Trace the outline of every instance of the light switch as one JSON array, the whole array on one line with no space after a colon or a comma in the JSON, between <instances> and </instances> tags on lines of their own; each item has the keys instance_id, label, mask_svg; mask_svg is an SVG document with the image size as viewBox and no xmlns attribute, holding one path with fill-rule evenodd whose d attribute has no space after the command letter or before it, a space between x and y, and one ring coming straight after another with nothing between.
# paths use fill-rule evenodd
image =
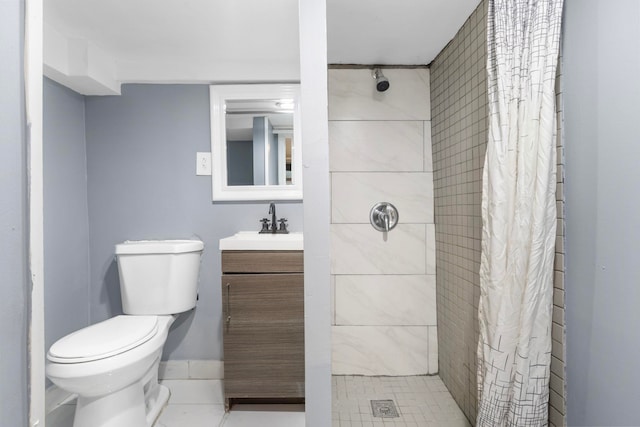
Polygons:
<instances>
[{"instance_id":1,"label":"light switch","mask_svg":"<svg viewBox=\"0 0 640 427\"><path fill-rule=\"evenodd\" d=\"M212 175L211 160L211 152L197 152L197 156L196 175Z\"/></svg>"}]
</instances>

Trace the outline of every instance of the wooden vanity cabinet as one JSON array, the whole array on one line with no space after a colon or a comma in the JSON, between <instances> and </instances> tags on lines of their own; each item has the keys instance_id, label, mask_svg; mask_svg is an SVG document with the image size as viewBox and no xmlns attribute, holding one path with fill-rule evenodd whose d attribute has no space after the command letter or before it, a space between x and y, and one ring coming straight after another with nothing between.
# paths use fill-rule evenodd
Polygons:
<instances>
[{"instance_id":1,"label":"wooden vanity cabinet","mask_svg":"<svg viewBox=\"0 0 640 427\"><path fill-rule=\"evenodd\" d=\"M227 411L233 402L240 399L283 401L300 400L304 398L304 308L303 251L222 251L222 287L225 403Z\"/></svg>"}]
</instances>

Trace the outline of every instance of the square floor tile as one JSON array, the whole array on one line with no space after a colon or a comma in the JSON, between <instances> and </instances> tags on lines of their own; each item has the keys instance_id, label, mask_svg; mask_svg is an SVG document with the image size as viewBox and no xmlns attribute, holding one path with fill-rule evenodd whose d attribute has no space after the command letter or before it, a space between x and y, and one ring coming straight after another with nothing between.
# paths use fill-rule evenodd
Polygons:
<instances>
[{"instance_id":1,"label":"square floor tile","mask_svg":"<svg viewBox=\"0 0 640 427\"><path fill-rule=\"evenodd\" d=\"M221 427L305 427L305 414L303 405L234 405L232 409L227 415Z\"/></svg>"},{"instance_id":2,"label":"square floor tile","mask_svg":"<svg viewBox=\"0 0 640 427\"><path fill-rule=\"evenodd\" d=\"M169 404L224 404L223 385L221 380L162 380L161 384L167 386L171 392Z\"/></svg>"},{"instance_id":3,"label":"square floor tile","mask_svg":"<svg viewBox=\"0 0 640 427\"><path fill-rule=\"evenodd\" d=\"M162 412L156 427L218 427L224 416L224 405L198 404L170 404Z\"/></svg>"},{"instance_id":4,"label":"square floor tile","mask_svg":"<svg viewBox=\"0 0 640 427\"><path fill-rule=\"evenodd\" d=\"M65 404L57 407L50 412L46 416L46 423L47 427L71 427L73 424L76 405L74 404Z\"/></svg>"},{"instance_id":5,"label":"square floor tile","mask_svg":"<svg viewBox=\"0 0 640 427\"><path fill-rule=\"evenodd\" d=\"M470 425L439 377L435 376L375 377L351 376L333 376L332 381L333 394L332 403L333 412L332 417L333 427L469 427ZM392 399L398 410L399 418L381 418L373 416L370 400L385 400Z\"/></svg>"}]
</instances>

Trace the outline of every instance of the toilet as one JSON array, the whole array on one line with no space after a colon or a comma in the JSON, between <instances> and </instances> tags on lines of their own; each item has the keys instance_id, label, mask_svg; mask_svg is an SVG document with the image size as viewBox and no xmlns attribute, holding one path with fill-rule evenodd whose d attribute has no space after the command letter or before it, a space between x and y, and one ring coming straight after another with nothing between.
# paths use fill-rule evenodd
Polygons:
<instances>
[{"instance_id":1,"label":"toilet","mask_svg":"<svg viewBox=\"0 0 640 427\"><path fill-rule=\"evenodd\" d=\"M169 390L158 382L158 367L170 326L178 315L195 307L201 254L205 245L199 240L156 240L151 241L129 241L116 245L115 251L119 272L123 311L125 313L74 332L60 339L52 345L47 354L46 373L49 379L60 388L78 396L73 427L151 427L170 398Z\"/></svg>"}]
</instances>

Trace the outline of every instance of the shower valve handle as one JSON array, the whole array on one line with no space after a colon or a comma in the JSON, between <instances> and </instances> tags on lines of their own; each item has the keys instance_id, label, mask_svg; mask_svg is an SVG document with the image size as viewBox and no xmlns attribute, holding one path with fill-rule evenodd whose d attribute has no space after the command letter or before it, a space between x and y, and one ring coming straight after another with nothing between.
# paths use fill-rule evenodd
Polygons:
<instances>
[{"instance_id":1,"label":"shower valve handle","mask_svg":"<svg viewBox=\"0 0 640 427\"><path fill-rule=\"evenodd\" d=\"M370 212L370 221L375 230L383 232L389 232L397 225L399 216L397 210L393 204L386 202L380 202L373 206Z\"/></svg>"}]
</instances>

